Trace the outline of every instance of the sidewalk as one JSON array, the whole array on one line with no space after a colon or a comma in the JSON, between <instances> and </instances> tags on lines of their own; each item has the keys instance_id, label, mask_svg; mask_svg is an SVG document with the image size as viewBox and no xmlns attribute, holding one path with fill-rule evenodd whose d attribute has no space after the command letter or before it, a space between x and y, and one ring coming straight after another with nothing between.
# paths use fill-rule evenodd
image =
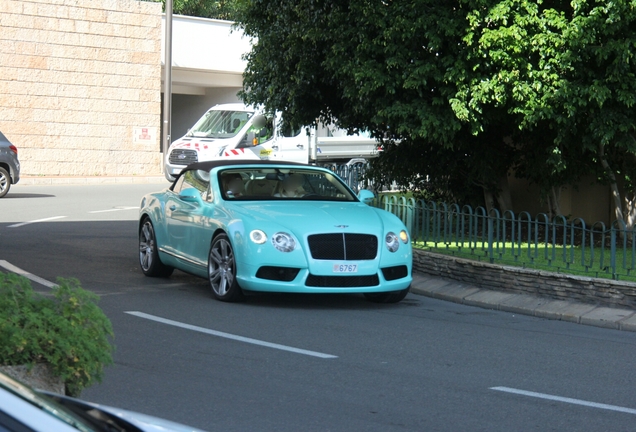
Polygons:
<instances>
[{"instance_id":1,"label":"sidewalk","mask_svg":"<svg viewBox=\"0 0 636 432\"><path fill-rule=\"evenodd\" d=\"M22 176L17 184L11 186L18 189L21 186L44 185L60 185L115 184L140 184L161 183L170 184L162 174L155 176L91 176L87 177L63 176Z\"/></svg>"},{"instance_id":2,"label":"sidewalk","mask_svg":"<svg viewBox=\"0 0 636 432\"><path fill-rule=\"evenodd\" d=\"M411 288L412 293L452 302L484 308L556 320L560 320L599 327L636 332L636 310L611 308L576 302L537 297L525 294L509 293L478 288L474 286L447 279L417 273L413 273L413 280Z\"/></svg>"}]
</instances>

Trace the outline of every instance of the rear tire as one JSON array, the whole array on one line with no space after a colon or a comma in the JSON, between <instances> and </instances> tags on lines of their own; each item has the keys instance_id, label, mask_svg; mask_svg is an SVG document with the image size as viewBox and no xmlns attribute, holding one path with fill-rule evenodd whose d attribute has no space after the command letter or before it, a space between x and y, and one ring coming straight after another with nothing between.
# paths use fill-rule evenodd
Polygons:
<instances>
[{"instance_id":1,"label":"rear tire","mask_svg":"<svg viewBox=\"0 0 636 432\"><path fill-rule=\"evenodd\" d=\"M376 303L382 303L386 304L391 303L397 303L403 300L410 291L410 286L404 290L396 291L385 292L373 293L364 293L364 296L370 301Z\"/></svg>"},{"instance_id":2,"label":"rear tire","mask_svg":"<svg viewBox=\"0 0 636 432\"><path fill-rule=\"evenodd\" d=\"M153 277L168 277L173 273L174 268L164 265L161 261L158 254L158 245L156 241L156 237L153 225L149 218L146 217L143 221L139 233L139 260L141 269L146 276Z\"/></svg>"},{"instance_id":3,"label":"rear tire","mask_svg":"<svg viewBox=\"0 0 636 432\"><path fill-rule=\"evenodd\" d=\"M0 168L0 198L4 197L9 191L11 186L12 182L11 178L7 170L3 168Z\"/></svg>"},{"instance_id":4,"label":"rear tire","mask_svg":"<svg viewBox=\"0 0 636 432\"><path fill-rule=\"evenodd\" d=\"M213 239L210 250L208 261L208 277L213 296L218 300L228 302L238 302L244 300L244 295L236 279L236 262L232 246L228 237L226 234L219 234Z\"/></svg>"}]
</instances>

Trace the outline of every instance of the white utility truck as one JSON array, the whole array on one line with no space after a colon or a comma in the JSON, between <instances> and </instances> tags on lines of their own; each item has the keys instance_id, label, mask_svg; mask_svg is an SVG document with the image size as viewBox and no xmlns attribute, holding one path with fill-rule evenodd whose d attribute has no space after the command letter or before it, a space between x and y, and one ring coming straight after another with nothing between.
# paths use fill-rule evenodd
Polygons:
<instances>
[{"instance_id":1,"label":"white utility truck","mask_svg":"<svg viewBox=\"0 0 636 432\"><path fill-rule=\"evenodd\" d=\"M338 163L347 164L364 163L367 159L377 156L380 151L378 141L365 135L347 135L344 130L325 127L293 129L282 127L280 113L271 118L264 116L260 111L241 104L221 104L210 108L183 137L173 142L168 149L168 157L165 161L165 176L171 182L184 167L193 162L215 160L225 158L277 160L305 163Z\"/></svg>"}]
</instances>

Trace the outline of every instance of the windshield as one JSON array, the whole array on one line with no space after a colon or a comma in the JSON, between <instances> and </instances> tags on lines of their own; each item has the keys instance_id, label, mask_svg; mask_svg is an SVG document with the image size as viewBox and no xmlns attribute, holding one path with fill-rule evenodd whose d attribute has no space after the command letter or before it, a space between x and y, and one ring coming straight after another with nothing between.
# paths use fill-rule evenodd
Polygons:
<instances>
[{"instance_id":1,"label":"windshield","mask_svg":"<svg viewBox=\"0 0 636 432\"><path fill-rule=\"evenodd\" d=\"M253 112L239 111L231 111L211 110L201 117L188 133L187 136L214 138L231 138L237 135L238 133L253 115Z\"/></svg>"},{"instance_id":2,"label":"windshield","mask_svg":"<svg viewBox=\"0 0 636 432\"><path fill-rule=\"evenodd\" d=\"M318 200L334 201L357 201L356 197L346 185L333 173L311 169L303 168L232 168L220 172L218 178L219 183L223 198L227 200Z\"/></svg>"}]
</instances>

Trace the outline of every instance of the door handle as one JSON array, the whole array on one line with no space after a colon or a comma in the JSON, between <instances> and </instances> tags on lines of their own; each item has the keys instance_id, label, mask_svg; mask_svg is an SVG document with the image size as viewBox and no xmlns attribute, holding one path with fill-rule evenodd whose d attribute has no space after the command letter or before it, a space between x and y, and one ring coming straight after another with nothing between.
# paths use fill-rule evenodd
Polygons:
<instances>
[{"instance_id":1,"label":"door handle","mask_svg":"<svg viewBox=\"0 0 636 432\"><path fill-rule=\"evenodd\" d=\"M171 205L170 207L169 205L169 209L172 211L173 211L177 208L176 207L175 205Z\"/></svg>"},{"instance_id":2,"label":"door handle","mask_svg":"<svg viewBox=\"0 0 636 432\"><path fill-rule=\"evenodd\" d=\"M302 149L304 148L304 145L302 144L297 144L297 148Z\"/></svg>"}]
</instances>

